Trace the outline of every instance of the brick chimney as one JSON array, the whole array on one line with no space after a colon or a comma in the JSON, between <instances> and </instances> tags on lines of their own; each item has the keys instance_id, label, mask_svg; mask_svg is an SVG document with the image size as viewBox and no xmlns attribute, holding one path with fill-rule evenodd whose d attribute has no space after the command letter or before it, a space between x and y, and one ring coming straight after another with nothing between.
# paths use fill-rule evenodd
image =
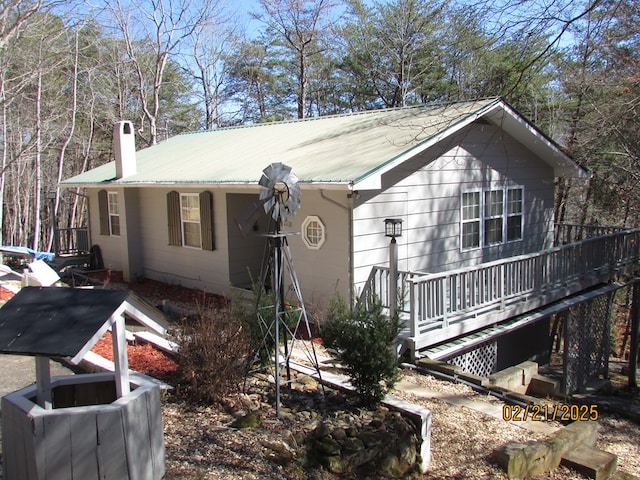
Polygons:
<instances>
[{"instance_id":1,"label":"brick chimney","mask_svg":"<svg viewBox=\"0 0 640 480\"><path fill-rule=\"evenodd\" d=\"M116 178L118 179L133 175L137 173L136 165L135 136L133 128L133 124L129 121L121 121L114 124L113 135L113 151L115 156L116 168Z\"/></svg>"}]
</instances>

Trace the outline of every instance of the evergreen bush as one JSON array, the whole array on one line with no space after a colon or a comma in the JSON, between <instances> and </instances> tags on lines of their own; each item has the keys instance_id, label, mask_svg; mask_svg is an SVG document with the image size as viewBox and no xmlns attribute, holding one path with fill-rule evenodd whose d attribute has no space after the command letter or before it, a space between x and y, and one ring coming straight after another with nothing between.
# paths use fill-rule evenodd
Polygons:
<instances>
[{"instance_id":1,"label":"evergreen bush","mask_svg":"<svg viewBox=\"0 0 640 480\"><path fill-rule=\"evenodd\" d=\"M329 307L327 320L321 332L324 344L337 352L340 363L344 366L363 405L367 407L373 407L379 404L389 389L396 383L398 371L398 361L395 349L395 343L401 328L398 315L388 318L383 312L383 306L377 298L366 303L358 301L351 312L342 298L336 296Z\"/></svg>"}]
</instances>

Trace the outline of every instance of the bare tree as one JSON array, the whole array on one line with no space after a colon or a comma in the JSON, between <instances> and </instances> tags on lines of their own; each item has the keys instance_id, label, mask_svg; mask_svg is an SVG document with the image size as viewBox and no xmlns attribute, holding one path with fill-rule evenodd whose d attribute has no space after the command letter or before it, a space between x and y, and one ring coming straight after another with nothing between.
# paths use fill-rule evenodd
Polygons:
<instances>
[{"instance_id":1,"label":"bare tree","mask_svg":"<svg viewBox=\"0 0 640 480\"><path fill-rule=\"evenodd\" d=\"M239 49L239 39L228 19L218 12L218 21L199 25L194 32L192 51L192 56L194 65L190 67L190 62L186 61L186 68L199 86L201 96L205 111L204 127L208 129L221 126L223 122L221 108L225 101L224 92L227 81L229 66L226 59Z\"/></svg>"},{"instance_id":2,"label":"bare tree","mask_svg":"<svg viewBox=\"0 0 640 480\"><path fill-rule=\"evenodd\" d=\"M43 4L42 0L28 1L30 0L2 0L0 3L0 50L4 47L7 41L32 17L39 12Z\"/></svg>"},{"instance_id":3,"label":"bare tree","mask_svg":"<svg viewBox=\"0 0 640 480\"><path fill-rule=\"evenodd\" d=\"M160 98L166 66L170 56L179 54L190 40L197 28L208 22L208 18L215 9L214 0L130 0L116 0L108 9L118 31L124 40L127 55L134 67L138 81L137 88L144 120L138 128L139 133L149 146L158 142L158 127L157 123L160 109ZM148 129L148 133L143 129L146 122Z\"/></svg>"}]
</instances>

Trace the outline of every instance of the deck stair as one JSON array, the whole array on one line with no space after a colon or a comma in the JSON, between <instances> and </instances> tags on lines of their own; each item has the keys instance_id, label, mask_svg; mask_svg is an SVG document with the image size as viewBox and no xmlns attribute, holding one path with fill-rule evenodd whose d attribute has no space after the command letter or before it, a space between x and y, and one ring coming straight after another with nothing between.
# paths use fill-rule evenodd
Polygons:
<instances>
[{"instance_id":1,"label":"deck stair","mask_svg":"<svg viewBox=\"0 0 640 480\"><path fill-rule=\"evenodd\" d=\"M543 308L538 309L471 333L439 344L417 352L417 357L427 357L433 360L446 360L461 354L489 341L531 324L560 311L565 310L571 306L620 288L624 285L618 283L613 283L600 286L553 303Z\"/></svg>"}]
</instances>

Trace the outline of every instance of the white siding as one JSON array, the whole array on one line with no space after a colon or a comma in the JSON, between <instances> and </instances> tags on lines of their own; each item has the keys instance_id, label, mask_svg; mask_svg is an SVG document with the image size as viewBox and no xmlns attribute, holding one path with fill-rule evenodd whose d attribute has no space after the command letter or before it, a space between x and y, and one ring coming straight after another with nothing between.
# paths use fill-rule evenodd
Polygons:
<instances>
[{"instance_id":1,"label":"white siding","mask_svg":"<svg viewBox=\"0 0 640 480\"><path fill-rule=\"evenodd\" d=\"M388 217L397 216L404 218L403 234L399 241L399 270L437 272L490 261L500 258L540 250L550 246L554 198L553 170L510 137L495 127L483 123L472 126L451 140L447 149L437 152L429 151L383 176L383 186L389 186L378 192L363 193L354 212L354 236L355 282L360 288L368 276L372 265L388 265L388 242L383 233L383 220ZM462 252L460 248L460 195L463 190L522 185L525 193L524 240ZM406 194L406 206L396 200Z\"/></svg>"}]
</instances>

